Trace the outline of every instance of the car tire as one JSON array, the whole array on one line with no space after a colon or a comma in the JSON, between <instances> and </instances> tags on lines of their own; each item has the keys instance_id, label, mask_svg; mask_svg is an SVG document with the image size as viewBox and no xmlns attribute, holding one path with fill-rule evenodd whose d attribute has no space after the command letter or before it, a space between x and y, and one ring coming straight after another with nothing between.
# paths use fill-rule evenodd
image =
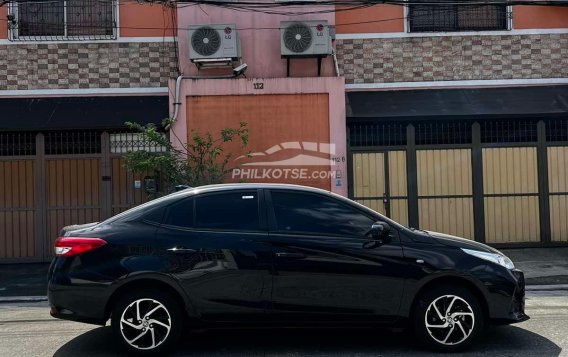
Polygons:
<instances>
[{"instance_id":1,"label":"car tire","mask_svg":"<svg viewBox=\"0 0 568 357\"><path fill-rule=\"evenodd\" d=\"M131 292L121 297L114 306L111 315L111 325L115 336L127 351L139 354L159 354L171 349L179 338L183 330L184 319L181 306L171 295L163 292L150 290Z\"/></svg>"},{"instance_id":2,"label":"car tire","mask_svg":"<svg viewBox=\"0 0 568 357\"><path fill-rule=\"evenodd\" d=\"M463 350L470 346L479 336L484 328L484 314L479 302L475 295L466 288L458 286L433 288L425 292L417 299L413 315L413 325L415 334L419 342L424 346L430 349L441 352L454 352Z\"/></svg>"}]
</instances>

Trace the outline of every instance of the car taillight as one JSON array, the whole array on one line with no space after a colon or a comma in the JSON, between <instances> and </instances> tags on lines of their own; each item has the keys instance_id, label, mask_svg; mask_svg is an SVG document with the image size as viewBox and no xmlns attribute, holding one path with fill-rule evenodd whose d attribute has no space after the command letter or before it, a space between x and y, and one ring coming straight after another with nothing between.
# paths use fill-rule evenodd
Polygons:
<instances>
[{"instance_id":1,"label":"car taillight","mask_svg":"<svg viewBox=\"0 0 568 357\"><path fill-rule=\"evenodd\" d=\"M56 256L64 257L68 257L73 256L87 252L100 247L108 243L102 239L98 238L72 237L59 237L55 242L55 252Z\"/></svg>"}]
</instances>

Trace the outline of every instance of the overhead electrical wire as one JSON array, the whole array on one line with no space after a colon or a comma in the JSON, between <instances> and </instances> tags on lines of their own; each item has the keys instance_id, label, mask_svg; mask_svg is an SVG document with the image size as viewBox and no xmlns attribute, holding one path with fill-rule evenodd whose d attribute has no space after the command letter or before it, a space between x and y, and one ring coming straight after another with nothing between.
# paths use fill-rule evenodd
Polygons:
<instances>
[{"instance_id":1,"label":"overhead electrical wire","mask_svg":"<svg viewBox=\"0 0 568 357\"><path fill-rule=\"evenodd\" d=\"M509 4L514 1L484 1L426 0L422 1L388 0L383 1L369 0L335 0L313 1L285 1L269 2L245 0L239 0L238 2L214 0L181 0L171 1L127 0L131 4L153 4L163 6L168 8L172 5L183 8L188 6L205 5L220 7L241 12L251 12L285 16L295 16L324 14L362 9L381 4L392 3L430 5L436 5L440 7L439 12L457 13L454 5L466 5L472 8L498 4ZM114 24L111 28L118 29L179 31L187 30L187 28L177 27L177 17L172 10L172 18L171 27L166 28L165 19L164 20L164 27L138 26L121 26ZM416 14L407 16L336 24L330 26L335 27L417 19L422 15ZM284 8L289 10L290 4L294 4L297 9L300 3L306 6L311 5L321 5L325 2L329 6L341 4L340 8L335 8L300 11L276 11L272 9ZM58 3L62 0L4 0L3 5L7 3L32 3L37 4ZM280 27L238 27L237 31L260 30L278 30ZM109 28L109 25L97 25L93 24L85 25L73 24L74 27L103 28ZM125 0L92 0L103 3L118 3L125 6ZM42 26L57 28L61 26L59 22L50 24L43 22ZM541 1L529 1L523 0L522 3L533 2L543 2ZM564 4L568 5L568 0L561 0ZM0 18L0 21L8 22L9 20ZM428 13L421 16L429 17ZM17 24L12 26L17 29Z\"/></svg>"},{"instance_id":2,"label":"overhead electrical wire","mask_svg":"<svg viewBox=\"0 0 568 357\"><path fill-rule=\"evenodd\" d=\"M331 27L336 27L367 24L414 19L422 17L428 17L428 15L416 15L418 14L410 15L405 16L382 19L352 22L329 25ZM173 22L171 27L167 27L166 23L163 27L141 26L127 26L115 25L111 27L114 29L145 30L160 30L185 31L189 29L186 27L174 27ZM281 27L262 26L264 27L237 27L236 31L265 30L279 30ZM98 29L103 28L109 28L108 26L102 25L85 25L73 24L74 27L81 27ZM62 25L59 23L43 23L42 26L49 28L58 28ZM442 13L447 12L455 13L455 9L446 9L441 11ZM363 6L354 8L344 9L341 11L348 11L369 6ZM321 12L308 12L305 14L316 14ZM0 21L8 22L8 19L0 19Z\"/></svg>"},{"instance_id":3,"label":"overhead electrical wire","mask_svg":"<svg viewBox=\"0 0 568 357\"><path fill-rule=\"evenodd\" d=\"M547 6L561 6L568 5L568 0L318 0L314 1L304 0L285 0L275 1L253 0L242 0L237 1L229 0L141 0L93 0L102 3L118 3L119 5L138 4L152 4L170 7L186 5L206 5L235 8L268 8L301 7L355 5L379 5L383 4L392 5L499 5L524 5ZM35 4L42 4L59 3L64 0L0 0L0 7L11 3L16 4L20 3Z\"/></svg>"},{"instance_id":4,"label":"overhead electrical wire","mask_svg":"<svg viewBox=\"0 0 568 357\"><path fill-rule=\"evenodd\" d=\"M410 6L408 5L426 5L448 7L451 12L455 5L479 6L494 5L506 6L513 5L567 6L568 0L327 0L311 1L293 0L277 1L255 0L240 0L236 2L229 0L123 0L92 0L100 3L124 5L133 4L150 4L163 6L169 8L181 8L198 5L208 5L241 12L251 12L284 16L297 16L330 13L360 9L382 4ZM30 4L46 4L61 3L62 0L1 0L0 5L25 3ZM329 8L315 10L314 7L327 7ZM307 7L311 10L299 10Z\"/></svg>"},{"instance_id":5,"label":"overhead electrical wire","mask_svg":"<svg viewBox=\"0 0 568 357\"><path fill-rule=\"evenodd\" d=\"M268 2L260 0L245 0L236 2L224 0L178 0L174 3L181 4L197 4L227 7L258 7L262 8L289 7L303 6L308 7L314 6L347 5L379 5L383 4L392 5L489 5L531 5L554 6L568 5L568 1L564 0L326 0L316 1L292 0ZM152 3L159 3L159 0L149 2Z\"/></svg>"}]
</instances>

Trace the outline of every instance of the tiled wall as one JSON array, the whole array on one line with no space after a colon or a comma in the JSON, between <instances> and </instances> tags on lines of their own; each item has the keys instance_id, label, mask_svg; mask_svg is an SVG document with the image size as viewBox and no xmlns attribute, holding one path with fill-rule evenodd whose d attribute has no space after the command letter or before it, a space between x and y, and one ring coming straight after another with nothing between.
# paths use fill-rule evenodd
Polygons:
<instances>
[{"instance_id":1,"label":"tiled wall","mask_svg":"<svg viewBox=\"0 0 568 357\"><path fill-rule=\"evenodd\" d=\"M169 78L177 76L177 62L175 54L175 44L170 42L128 43L92 43L19 44L0 45L0 90L63 89L92 88L129 88L152 87L166 87Z\"/></svg>"},{"instance_id":2,"label":"tiled wall","mask_svg":"<svg viewBox=\"0 0 568 357\"><path fill-rule=\"evenodd\" d=\"M336 46L341 74L344 75L347 84L429 81L525 79L546 78L568 78L568 34L541 34L535 35L459 36L387 38L369 39L337 40Z\"/></svg>"}]
</instances>

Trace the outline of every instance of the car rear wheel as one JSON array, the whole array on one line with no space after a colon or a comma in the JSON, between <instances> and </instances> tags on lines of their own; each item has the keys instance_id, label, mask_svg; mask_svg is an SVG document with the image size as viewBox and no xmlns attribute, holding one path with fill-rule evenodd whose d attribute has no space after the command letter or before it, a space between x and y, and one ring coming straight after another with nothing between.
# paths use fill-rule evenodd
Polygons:
<instances>
[{"instance_id":1,"label":"car rear wheel","mask_svg":"<svg viewBox=\"0 0 568 357\"><path fill-rule=\"evenodd\" d=\"M128 294L119 299L115 305L111 317L111 323L115 336L120 340L123 347L130 351L145 354L162 352L172 347L181 334L183 327L183 317L181 308L175 299L171 295L156 291L136 291Z\"/></svg>"},{"instance_id":2,"label":"car rear wheel","mask_svg":"<svg viewBox=\"0 0 568 357\"><path fill-rule=\"evenodd\" d=\"M414 330L419 341L427 347L438 351L451 352L465 349L480 335L484 326L484 316L478 300L468 289L460 287L442 287L427 291L417 300L414 313Z\"/></svg>"}]
</instances>

